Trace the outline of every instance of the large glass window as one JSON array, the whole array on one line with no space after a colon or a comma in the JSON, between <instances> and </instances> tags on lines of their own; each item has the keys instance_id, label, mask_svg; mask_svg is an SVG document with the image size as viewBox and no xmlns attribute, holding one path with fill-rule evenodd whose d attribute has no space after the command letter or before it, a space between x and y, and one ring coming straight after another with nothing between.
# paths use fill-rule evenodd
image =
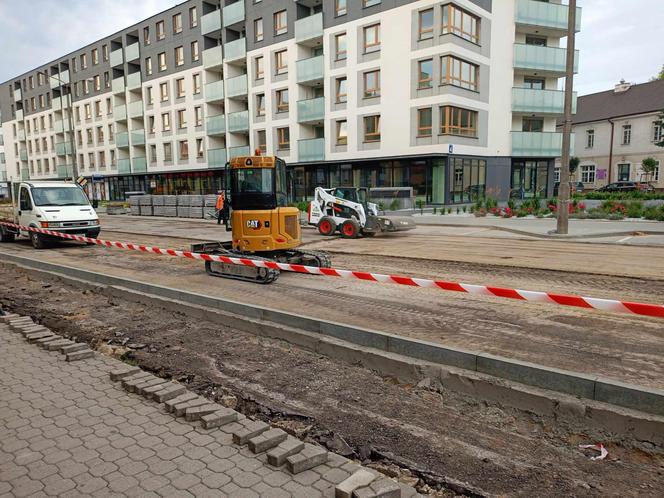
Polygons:
<instances>
[{"instance_id":1,"label":"large glass window","mask_svg":"<svg viewBox=\"0 0 664 498\"><path fill-rule=\"evenodd\" d=\"M423 137L428 137L432 135L432 108L424 108L422 109L418 109L417 113L418 127L418 136Z\"/></svg>"},{"instance_id":2,"label":"large glass window","mask_svg":"<svg viewBox=\"0 0 664 498\"><path fill-rule=\"evenodd\" d=\"M433 63L433 59L427 59L418 62L418 89L432 88Z\"/></svg>"},{"instance_id":3,"label":"large glass window","mask_svg":"<svg viewBox=\"0 0 664 498\"><path fill-rule=\"evenodd\" d=\"M596 165L581 165L581 181L584 183L594 183L595 181Z\"/></svg>"},{"instance_id":4,"label":"large glass window","mask_svg":"<svg viewBox=\"0 0 664 498\"><path fill-rule=\"evenodd\" d=\"M380 50L380 24L376 24L369 26L365 27L363 31L363 36L364 52L367 53L378 51Z\"/></svg>"},{"instance_id":5,"label":"large glass window","mask_svg":"<svg viewBox=\"0 0 664 498\"><path fill-rule=\"evenodd\" d=\"M479 198L484 197L486 189L486 161L477 159L457 158L449 158L449 170L450 202L455 203L468 203L473 202Z\"/></svg>"},{"instance_id":6,"label":"large glass window","mask_svg":"<svg viewBox=\"0 0 664 498\"><path fill-rule=\"evenodd\" d=\"M479 66L453 56L443 56L441 59L441 84L450 84L475 91L478 91L478 84Z\"/></svg>"},{"instance_id":7,"label":"large glass window","mask_svg":"<svg viewBox=\"0 0 664 498\"><path fill-rule=\"evenodd\" d=\"M465 109L449 106L444 106L440 108L441 118L440 134L445 134L475 137L477 136L477 112Z\"/></svg>"},{"instance_id":8,"label":"large glass window","mask_svg":"<svg viewBox=\"0 0 664 498\"><path fill-rule=\"evenodd\" d=\"M443 6L442 34L450 33L454 34L474 43L479 43L480 39L480 30L479 32L480 21L479 17L475 16L453 4L448 4Z\"/></svg>"},{"instance_id":9,"label":"large glass window","mask_svg":"<svg viewBox=\"0 0 664 498\"><path fill-rule=\"evenodd\" d=\"M425 10L419 12L419 40L433 38L433 21L434 23L433 8Z\"/></svg>"}]
</instances>

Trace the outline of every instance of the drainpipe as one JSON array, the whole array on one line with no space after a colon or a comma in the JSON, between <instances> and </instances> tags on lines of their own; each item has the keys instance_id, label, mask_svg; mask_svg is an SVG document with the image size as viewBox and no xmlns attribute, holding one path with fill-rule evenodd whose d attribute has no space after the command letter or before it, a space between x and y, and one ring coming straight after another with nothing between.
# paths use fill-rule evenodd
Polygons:
<instances>
[{"instance_id":1,"label":"drainpipe","mask_svg":"<svg viewBox=\"0 0 664 498\"><path fill-rule=\"evenodd\" d=\"M609 160L608 175L607 184L612 182L612 167L613 157L614 135L614 122L612 119L608 119L608 121L611 125L610 138L610 145Z\"/></svg>"}]
</instances>

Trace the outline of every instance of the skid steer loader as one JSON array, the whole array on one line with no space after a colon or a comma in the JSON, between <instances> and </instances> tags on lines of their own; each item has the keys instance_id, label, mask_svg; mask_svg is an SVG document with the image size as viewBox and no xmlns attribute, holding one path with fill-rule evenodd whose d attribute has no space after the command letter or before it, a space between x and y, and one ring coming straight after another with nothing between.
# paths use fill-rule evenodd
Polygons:
<instances>
[{"instance_id":1,"label":"skid steer loader","mask_svg":"<svg viewBox=\"0 0 664 498\"><path fill-rule=\"evenodd\" d=\"M314 194L314 200L310 202L308 216L308 223L317 227L322 235L329 236L339 232L343 238L356 238L361 235L371 237L379 233L404 231L416 228L415 222L409 217L395 217L379 216L377 204L368 202L368 188L340 187L329 189L317 187Z\"/></svg>"}]
</instances>

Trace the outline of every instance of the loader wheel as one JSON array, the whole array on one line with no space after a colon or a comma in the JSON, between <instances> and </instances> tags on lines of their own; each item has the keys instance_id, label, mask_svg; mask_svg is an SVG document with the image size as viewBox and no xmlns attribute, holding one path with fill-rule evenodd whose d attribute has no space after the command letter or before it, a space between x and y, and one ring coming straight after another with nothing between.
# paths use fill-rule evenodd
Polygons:
<instances>
[{"instance_id":1,"label":"loader wheel","mask_svg":"<svg viewBox=\"0 0 664 498\"><path fill-rule=\"evenodd\" d=\"M341 226L341 234L343 238L352 239L357 238L360 231L359 223L353 219L349 219L344 222Z\"/></svg>"},{"instance_id":2,"label":"loader wheel","mask_svg":"<svg viewBox=\"0 0 664 498\"><path fill-rule=\"evenodd\" d=\"M337 227L335 221L328 217L323 217L318 224L318 230L321 235L328 236L332 235L336 231Z\"/></svg>"}]
</instances>

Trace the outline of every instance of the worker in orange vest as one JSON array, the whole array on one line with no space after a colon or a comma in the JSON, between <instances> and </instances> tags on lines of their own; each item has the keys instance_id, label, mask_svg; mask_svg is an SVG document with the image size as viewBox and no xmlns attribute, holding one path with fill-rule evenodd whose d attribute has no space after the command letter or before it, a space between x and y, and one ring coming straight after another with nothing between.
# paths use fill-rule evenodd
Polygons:
<instances>
[{"instance_id":1,"label":"worker in orange vest","mask_svg":"<svg viewBox=\"0 0 664 498\"><path fill-rule=\"evenodd\" d=\"M227 225L228 213L226 206L225 199L225 194L223 191L219 191L219 194L216 201L215 208L217 211L217 220L218 224L221 224L222 220L225 225Z\"/></svg>"}]
</instances>

